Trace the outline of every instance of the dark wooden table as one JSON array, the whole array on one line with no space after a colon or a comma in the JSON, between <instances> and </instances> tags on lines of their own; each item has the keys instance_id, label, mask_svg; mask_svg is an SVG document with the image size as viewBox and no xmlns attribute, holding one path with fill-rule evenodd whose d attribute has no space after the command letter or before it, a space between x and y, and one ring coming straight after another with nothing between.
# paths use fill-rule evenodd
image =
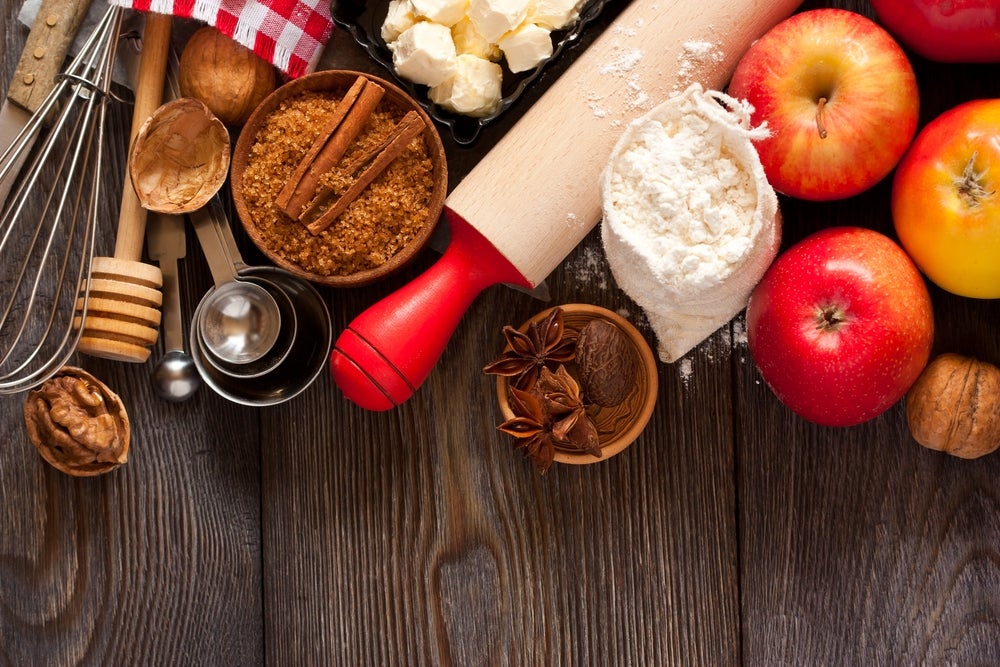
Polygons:
<instances>
[{"instance_id":1,"label":"dark wooden table","mask_svg":"<svg viewBox=\"0 0 1000 667\"><path fill-rule=\"evenodd\" d=\"M153 360L141 365L76 358L124 397L134 426L130 461L115 473L92 479L71 479L46 465L28 442L21 418L22 395L0 397L0 663L11 665L328 665L446 664L797 665L1000 665L1000 454L968 462L923 449L910 438L901 404L869 423L849 429L820 428L791 415L770 393L749 358L740 316L687 356L691 372L661 363L657 410L639 441L617 457L588 467L556 466L542 478L495 428L501 419L490 380L478 370L500 350L502 325L519 323L548 305L508 288L494 287L474 302L429 380L411 401L390 413L366 413L344 400L326 372L303 395L281 406L259 409L237 406L204 389L186 404L157 400L149 383ZM623 312L653 341L640 310L615 287L595 231L570 255L549 280L553 303L588 302ZM962 299L932 288L937 324L936 351L957 351L1000 363L1000 302ZM786 245L817 229L839 223L862 224L891 233L887 183L853 199L824 205L783 200ZM914 58L924 99L922 121L968 98L1000 95L998 67L939 66ZM367 289L324 292L338 331L371 303L407 282L435 259L432 251L404 274ZM17 2L3 4L0 70L8 82L26 33L16 22ZM184 307L189 314L211 281L192 237L182 271ZM329 44L322 66L375 69L342 31ZM459 179L510 124L504 120L469 150L449 144L451 172ZM866 1L806 2L805 6L844 6L872 16ZM110 186L119 189L124 168L120 158L109 166ZM127 114L118 113L113 128L124 134ZM108 197L108 220L116 219L114 197Z\"/></svg>"}]
</instances>

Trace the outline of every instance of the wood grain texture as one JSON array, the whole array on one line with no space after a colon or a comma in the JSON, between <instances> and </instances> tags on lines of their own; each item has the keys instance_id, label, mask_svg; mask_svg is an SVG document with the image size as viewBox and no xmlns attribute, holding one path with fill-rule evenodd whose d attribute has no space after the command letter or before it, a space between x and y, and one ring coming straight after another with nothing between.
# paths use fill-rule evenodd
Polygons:
<instances>
[{"instance_id":1,"label":"wood grain texture","mask_svg":"<svg viewBox=\"0 0 1000 667\"><path fill-rule=\"evenodd\" d=\"M268 413L264 440L289 433L303 409L310 415L310 437L292 437L293 447L264 447L264 529L269 663L280 664L595 664L650 664L664 661L711 665L731 664L738 658L734 505L730 419L717 419L729 411L729 373L700 379L704 394L687 395L674 371L661 375L665 397L659 417L633 446L614 459L591 466L556 466L543 479L512 447L508 437L494 430L503 417L491 398L495 382L477 370L502 349L501 327L530 317L541 305L522 294L498 287L473 307L430 379L412 400L394 412L374 416L342 402L321 401ZM563 303L593 295L598 280L611 293L608 270L586 267L591 283L571 278L551 285ZM571 260L570 266L581 266L600 249L596 232ZM345 319L364 302L345 295L336 305ZM639 320L635 308L618 295L605 302ZM693 414L688 401L712 408ZM309 627L280 621L294 616ZM326 607L323 615L307 613L318 606Z\"/></svg>"},{"instance_id":2,"label":"wood grain texture","mask_svg":"<svg viewBox=\"0 0 1000 667\"><path fill-rule=\"evenodd\" d=\"M653 342L643 315L614 284L595 229L547 280L554 300L547 304L505 287L490 288L474 303L429 379L408 404L387 413L367 413L344 401L327 374L288 404L255 410L229 404L204 387L189 402L171 405L157 399L148 381L162 343L144 365L81 357L74 359L123 396L135 429L129 463L108 476L73 480L46 466L27 441L21 420L22 396L0 396L0 665L754 665L1000 665L1000 455L965 462L923 449L909 438L901 405L866 425L849 429L820 429L794 417L774 399L750 361L741 316L676 364L659 366L660 397L650 425L637 442L611 460L581 467L558 465L541 477L495 426L502 420L490 379L478 370L501 351L503 324L519 324L548 305L586 301L625 315ZM1000 363L1000 303L963 299L932 290L938 328L935 351L956 350ZM890 231L887 184L844 203L812 204L783 200L786 245L821 227L848 221ZM963 98L1000 95L994 67L954 69L920 62L924 122ZM338 330L377 300L404 284L436 258L431 251L401 274L361 290L323 290ZM188 316L213 282L193 233L179 275L182 305ZM486 127L474 150L447 143L453 186L514 123L509 115ZM8 81L26 31L15 23L16 6L2 7L0 71ZM376 71L343 30L333 36L322 66ZM121 187L130 110L120 108L113 117L115 157L107 167L108 194ZM113 249L116 196L108 195L98 255ZM240 229L236 237L247 264L264 263ZM809 2L869 12L866 1ZM540 89L559 73L558 67L542 75Z\"/></svg>"},{"instance_id":3,"label":"wood grain texture","mask_svg":"<svg viewBox=\"0 0 1000 667\"><path fill-rule=\"evenodd\" d=\"M161 352L158 348L149 363L134 366L78 355L71 362L90 370L124 398L133 424L133 439L128 463L114 474L92 479L71 479L46 465L26 438L21 412L24 395L0 397L0 428L4 434L0 463L0 665L217 664L255 664L263 661L260 514L259 430L256 415L203 391L185 405L168 404L156 398L149 380L153 364ZM131 109L115 106L110 115L109 157L104 193L121 192ZM0 72L8 82L26 32L16 20L17 2L2 5L3 47L0 51ZM97 254L112 252L118 195L102 198ZM189 314L210 283L203 268L182 283L182 299Z\"/></svg>"}]
</instances>

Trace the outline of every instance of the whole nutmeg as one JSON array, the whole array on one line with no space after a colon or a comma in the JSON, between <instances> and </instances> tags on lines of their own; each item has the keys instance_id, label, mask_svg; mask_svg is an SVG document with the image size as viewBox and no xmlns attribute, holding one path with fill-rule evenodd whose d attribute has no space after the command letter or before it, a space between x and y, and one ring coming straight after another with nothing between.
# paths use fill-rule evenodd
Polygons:
<instances>
[{"instance_id":1,"label":"whole nutmeg","mask_svg":"<svg viewBox=\"0 0 1000 667\"><path fill-rule=\"evenodd\" d=\"M922 446L967 459L977 458L995 451L1000 445L1000 368L986 362L954 353L944 353L932 360L908 392L905 405L908 424L913 437Z\"/></svg>"},{"instance_id":2,"label":"whole nutmeg","mask_svg":"<svg viewBox=\"0 0 1000 667\"><path fill-rule=\"evenodd\" d=\"M102 382L83 369L65 365L52 377L27 395L23 408L25 423L30 441L48 463L65 474L82 477L97 475L111 471L126 462L130 440L130 421L121 399Z\"/></svg>"},{"instance_id":3,"label":"whole nutmeg","mask_svg":"<svg viewBox=\"0 0 1000 667\"><path fill-rule=\"evenodd\" d=\"M610 407L618 405L626 399L635 386L638 369L638 359L627 336L614 324L602 318L598 318L590 321L580 330L576 346L576 359L582 390L588 401L603 407Z\"/></svg>"},{"instance_id":4,"label":"whole nutmeg","mask_svg":"<svg viewBox=\"0 0 1000 667\"><path fill-rule=\"evenodd\" d=\"M178 71L178 81L181 94L186 97L194 97L205 103L212 112L227 125L238 127L245 123L253 111L276 87L275 68L250 50L210 26L205 26L196 31L189 39L181 54Z\"/></svg>"}]
</instances>

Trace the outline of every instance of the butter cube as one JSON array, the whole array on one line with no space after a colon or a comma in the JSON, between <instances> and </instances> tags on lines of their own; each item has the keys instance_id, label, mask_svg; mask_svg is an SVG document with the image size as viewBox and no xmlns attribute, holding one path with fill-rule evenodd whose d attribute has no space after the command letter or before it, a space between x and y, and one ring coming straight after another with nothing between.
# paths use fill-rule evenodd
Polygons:
<instances>
[{"instance_id":1,"label":"butter cube","mask_svg":"<svg viewBox=\"0 0 1000 667\"><path fill-rule=\"evenodd\" d=\"M498 108L501 96L502 69L497 63L469 54L461 54L456 59L456 70L453 76L436 86L430 88L428 92L430 99L437 104L453 112L474 117L483 117L491 114Z\"/></svg>"},{"instance_id":2,"label":"butter cube","mask_svg":"<svg viewBox=\"0 0 1000 667\"><path fill-rule=\"evenodd\" d=\"M467 54L474 55L492 61L498 61L502 55L497 45L486 40L476 28L472 21L466 17L452 27L452 35L458 55Z\"/></svg>"},{"instance_id":3,"label":"butter cube","mask_svg":"<svg viewBox=\"0 0 1000 667\"><path fill-rule=\"evenodd\" d=\"M506 33L514 29L526 19L530 6L530 0L470 0L468 16L479 32L487 41L496 43Z\"/></svg>"},{"instance_id":4,"label":"butter cube","mask_svg":"<svg viewBox=\"0 0 1000 667\"><path fill-rule=\"evenodd\" d=\"M505 57L510 71L515 73L530 70L552 55L553 47L549 30L536 24L527 23L500 39L499 46Z\"/></svg>"},{"instance_id":5,"label":"butter cube","mask_svg":"<svg viewBox=\"0 0 1000 667\"><path fill-rule=\"evenodd\" d=\"M409 0L412 4L415 15L436 23L450 27L464 18L468 4L468 0Z\"/></svg>"},{"instance_id":6,"label":"butter cube","mask_svg":"<svg viewBox=\"0 0 1000 667\"><path fill-rule=\"evenodd\" d=\"M530 21L553 30L561 29L576 21L579 16L579 8L582 4L582 0L536 0L535 7L529 18Z\"/></svg>"},{"instance_id":7,"label":"butter cube","mask_svg":"<svg viewBox=\"0 0 1000 667\"><path fill-rule=\"evenodd\" d=\"M393 64L399 75L415 83L430 86L438 85L452 76L456 70L456 52L450 29L446 26L432 22L420 21L400 34L398 38L389 45L393 55Z\"/></svg>"},{"instance_id":8,"label":"butter cube","mask_svg":"<svg viewBox=\"0 0 1000 667\"><path fill-rule=\"evenodd\" d=\"M410 0L390 0L388 6L387 15L381 27L381 35L387 44L396 40L400 34L414 25L418 21L413 12L413 8Z\"/></svg>"}]
</instances>

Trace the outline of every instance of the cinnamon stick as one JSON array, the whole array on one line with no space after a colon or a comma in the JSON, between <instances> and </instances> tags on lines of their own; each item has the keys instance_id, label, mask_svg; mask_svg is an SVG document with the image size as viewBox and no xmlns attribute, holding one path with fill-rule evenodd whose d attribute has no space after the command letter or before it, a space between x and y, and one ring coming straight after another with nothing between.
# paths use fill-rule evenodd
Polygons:
<instances>
[{"instance_id":1,"label":"cinnamon stick","mask_svg":"<svg viewBox=\"0 0 1000 667\"><path fill-rule=\"evenodd\" d=\"M350 175L360 171L356 179L340 197L330 206L324 210L323 206L333 193L329 188L321 188L307 208L303 210L299 218L313 235L318 235L338 218L372 181L376 179L406 148L410 142L424 131L425 123L417 112L409 111L396 125L388 137L380 144L353 161L345 170Z\"/></svg>"},{"instance_id":2,"label":"cinnamon stick","mask_svg":"<svg viewBox=\"0 0 1000 667\"><path fill-rule=\"evenodd\" d=\"M274 203L292 219L299 219L305 205L312 199L321 176L333 168L342 158L351 143L364 127L384 93L383 87L360 75L336 107L332 116L321 130L319 135L278 195Z\"/></svg>"}]
</instances>

